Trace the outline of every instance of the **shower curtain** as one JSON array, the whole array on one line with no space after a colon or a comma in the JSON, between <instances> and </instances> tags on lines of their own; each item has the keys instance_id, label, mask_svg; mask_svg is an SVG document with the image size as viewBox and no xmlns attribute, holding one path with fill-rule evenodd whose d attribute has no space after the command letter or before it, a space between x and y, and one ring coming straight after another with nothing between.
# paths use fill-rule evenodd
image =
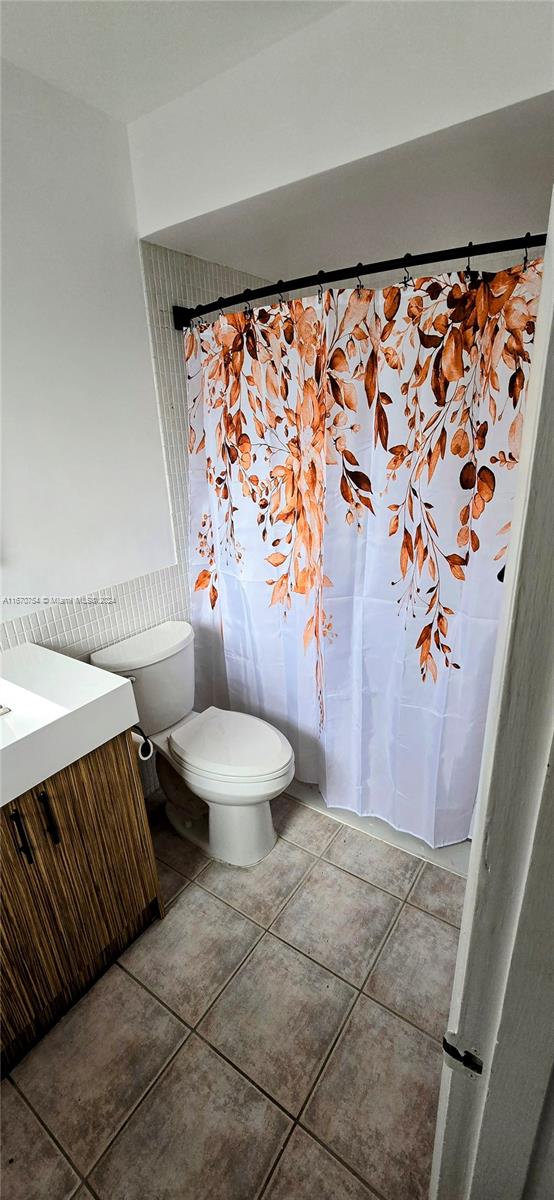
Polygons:
<instances>
[{"instance_id":1,"label":"shower curtain","mask_svg":"<svg viewBox=\"0 0 554 1200\"><path fill-rule=\"evenodd\" d=\"M295 749L297 778L317 784L328 805L377 816L437 847L467 837L476 795L520 444L542 264L537 260L476 279L461 273L420 277L376 292L359 286L229 314L185 333L189 407L190 494L193 615L196 637L197 708L213 703L266 717L287 735Z\"/></svg>"}]
</instances>

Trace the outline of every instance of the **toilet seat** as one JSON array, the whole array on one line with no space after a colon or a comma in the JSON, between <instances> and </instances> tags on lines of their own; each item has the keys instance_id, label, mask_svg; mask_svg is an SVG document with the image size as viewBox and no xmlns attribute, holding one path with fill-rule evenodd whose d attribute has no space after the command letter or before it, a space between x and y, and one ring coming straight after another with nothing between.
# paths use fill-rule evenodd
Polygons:
<instances>
[{"instance_id":1,"label":"toilet seat","mask_svg":"<svg viewBox=\"0 0 554 1200\"><path fill-rule=\"evenodd\" d=\"M287 774L294 761L292 749L286 738L270 724L254 716L211 707L172 730L169 739L169 751L176 763L190 775L217 781L244 781L250 783L260 783L278 779Z\"/></svg>"}]
</instances>

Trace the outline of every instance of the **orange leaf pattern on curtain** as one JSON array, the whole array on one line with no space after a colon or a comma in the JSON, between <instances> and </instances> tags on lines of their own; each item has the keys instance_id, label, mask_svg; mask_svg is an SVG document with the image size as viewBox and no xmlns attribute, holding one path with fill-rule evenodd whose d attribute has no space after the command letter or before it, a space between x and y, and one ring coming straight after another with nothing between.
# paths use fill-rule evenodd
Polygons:
<instances>
[{"instance_id":1,"label":"orange leaf pattern on curtain","mask_svg":"<svg viewBox=\"0 0 554 1200\"><path fill-rule=\"evenodd\" d=\"M326 522L345 521L343 538L367 537L377 511L388 509L388 536L396 546L397 577L391 582L400 612L415 618L410 633L422 680L437 681L439 672L464 665L453 660L449 626L474 557L480 553L479 523L488 509L494 511L498 472L511 472L518 462L530 358L541 279L542 259L471 282L462 273L420 277L405 287L392 286L377 292L360 287L258 308L252 314L234 313L185 333L189 386L190 454L204 456L207 486L217 503L217 523L210 516L205 498L195 532L202 567L193 584L213 609L219 600L218 562L223 560L241 572L246 552L240 542L236 516L249 504L267 573L268 604L287 612L299 596L307 606L303 646L315 645L315 680L322 723L324 716L324 639L334 637L328 597L340 581L328 578L324 567ZM499 537L510 530L503 511L499 513ZM506 549L506 536L493 559L500 560ZM457 513L457 531L452 531L452 505Z\"/></svg>"}]
</instances>

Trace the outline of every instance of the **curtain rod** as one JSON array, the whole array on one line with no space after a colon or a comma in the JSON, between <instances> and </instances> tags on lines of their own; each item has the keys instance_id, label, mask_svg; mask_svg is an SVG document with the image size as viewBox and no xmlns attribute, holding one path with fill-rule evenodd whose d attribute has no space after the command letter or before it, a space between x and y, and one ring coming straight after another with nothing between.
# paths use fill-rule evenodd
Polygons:
<instances>
[{"instance_id":1,"label":"curtain rod","mask_svg":"<svg viewBox=\"0 0 554 1200\"><path fill-rule=\"evenodd\" d=\"M242 292L193 307L174 305L172 309L175 329L181 331L190 324L193 319L229 307L290 292L365 275L380 274L395 270L408 269L416 266L468 257L468 263L472 257L500 252L507 252L541 246L546 243L546 233L534 235L528 233L523 237L499 240L474 244L470 242L464 246L413 255L408 253L401 257L329 271L321 270L317 273L283 281L253 289L246 288Z\"/></svg>"}]
</instances>

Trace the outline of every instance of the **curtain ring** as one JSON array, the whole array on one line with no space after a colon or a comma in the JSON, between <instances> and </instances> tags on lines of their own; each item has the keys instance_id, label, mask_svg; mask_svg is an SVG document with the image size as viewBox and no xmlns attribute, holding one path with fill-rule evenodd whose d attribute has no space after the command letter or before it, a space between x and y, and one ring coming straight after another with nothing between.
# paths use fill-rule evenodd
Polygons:
<instances>
[{"instance_id":1,"label":"curtain ring","mask_svg":"<svg viewBox=\"0 0 554 1200\"><path fill-rule=\"evenodd\" d=\"M528 265L528 250L527 243L531 236L530 231L527 231L526 236L525 234L524 250L523 269L526 270Z\"/></svg>"},{"instance_id":2,"label":"curtain ring","mask_svg":"<svg viewBox=\"0 0 554 1200\"><path fill-rule=\"evenodd\" d=\"M479 271L471 267L471 255L473 247L473 241L468 242L467 255L468 255L466 268L464 272L464 276L467 283L471 286L476 287L479 281Z\"/></svg>"},{"instance_id":3,"label":"curtain ring","mask_svg":"<svg viewBox=\"0 0 554 1200\"><path fill-rule=\"evenodd\" d=\"M407 253L404 257L404 276L402 282L404 288L406 289L410 283L414 286L414 281L408 269L408 264L411 259L411 254Z\"/></svg>"},{"instance_id":4,"label":"curtain ring","mask_svg":"<svg viewBox=\"0 0 554 1200\"><path fill-rule=\"evenodd\" d=\"M471 255L471 251L473 246L473 242L469 240L467 251L467 263L465 271L465 277L467 281L471 281L472 277L472 272L470 259Z\"/></svg>"}]
</instances>

